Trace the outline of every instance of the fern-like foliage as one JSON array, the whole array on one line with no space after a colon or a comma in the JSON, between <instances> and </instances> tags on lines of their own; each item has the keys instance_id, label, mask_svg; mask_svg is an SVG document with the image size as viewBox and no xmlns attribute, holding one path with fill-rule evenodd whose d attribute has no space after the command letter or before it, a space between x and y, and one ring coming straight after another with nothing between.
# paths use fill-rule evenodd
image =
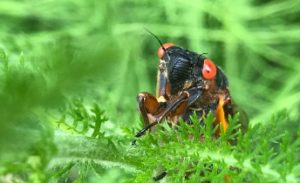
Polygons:
<instances>
[{"instance_id":1,"label":"fern-like foliage","mask_svg":"<svg viewBox=\"0 0 300 183\"><path fill-rule=\"evenodd\" d=\"M108 120L108 118L104 116L104 110L100 109L98 105L94 104L92 109L90 109L90 111L85 107L80 99L74 99L72 103L70 104L69 109L62 117L58 122L59 127L63 126L69 130L71 130L75 132L76 133L92 137L93 138L100 138L104 136L103 132L100 132L101 126L104 122ZM68 120L72 119L72 121Z\"/></svg>"},{"instance_id":2,"label":"fern-like foliage","mask_svg":"<svg viewBox=\"0 0 300 183\"><path fill-rule=\"evenodd\" d=\"M76 121L69 124L64 119L59 121L60 127L65 130L56 136L59 146L59 154L51 160L49 168L55 173L53 178L60 179L64 177L70 179L70 172L76 172L78 182L85 182L89 180L88 176L91 172L101 177L106 169L116 168L121 169L125 176L122 180L126 182L148 182L163 172L168 173L164 179L170 182L196 182L203 181L222 182L226 181L241 182L296 182L300 181L299 167L300 129L296 135L283 131L278 132L279 123L287 119L287 113L283 112L273 117L267 126L259 124L251 128L244 134L239 129L239 114L229 119L229 129L218 138L214 137L217 127L213 127L214 117L210 113L205 119L205 125L201 126L196 116L190 116L194 124L188 125L182 120L175 130L164 123L160 124L156 130L138 139L135 145L131 145L133 134L122 137L106 136L100 129L99 136L87 135L88 131L94 133L96 125L88 125L88 130L78 130L78 126L88 123L94 123L97 118L104 122L106 118L96 104L89 110L78 100L67 110L71 121Z\"/></svg>"},{"instance_id":3,"label":"fern-like foliage","mask_svg":"<svg viewBox=\"0 0 300 183\"><path fill-rule=\"evenodd\" d=\"M97 104L93 104L91 108L84 105L82 100L76 98L69 106L58 121L57 124L60 129L56 136L56 141L58 145L58 154L51 161L48 168L53 172L51 181L64 180L73 180L75 179L80 182L87 182L89 173L92 172L101 175L108 169L116 167L131 173L136 171L133 165L124 162L124 152L122 148L124 144L123 140L116 137L106 135L104 130L100 127L109 119L104 115L104 111ZM69 174L75 171L74 178Z\"/></svg>"},{"instance_id":4,"label":"fern-like foliage","mask_svg":"<svg viewBox=\"0 0 300 183\"><path fill-rule=\"evenodd\" d=\"M300 143L299 136L300 131L298 128L298 136L293 138L287 131L279 133L276 129L281 121L274 119L269 122L273 125L267 126L257 125L250 129L244 134L239 131L232 133L237 128L238 114L230 120L230 129L218 138L214 138L214 129L212 128L213 118L210 114L205 121L206 127L201 127L193 117L194 126L190 126L183 122L179 125L178 130L171 129L167 125L163 125L165 129L149 134L140 140L136 150L140 156L140 162L143 162L140 167L143 173L138 174L135 180L148 180L155 175L154 170L165 171L167 172L167 179L171 182L180 182L184 181L191 182L200 182L204 181L221 182L225 181L224 179L230 179L234 182L298 182L300 179L299 169L300 165L299 152ZM229 142L236 139L237 144L232 146Z\"/></svg>"},{"instance_id":5,"label":"fern-like foliage","mask_svg":"<svg viewBox=\"0 0 300 183\"><path fill-rule=\"evenodd\" d=\"M218 127L213 127L214 117L210 113L204 120L205 125L200 125L196 115L191 116L193 124L189 125L182 120L175 129L168 126L166 122L160 123L155 131L137 139L137 143L132 145L134 130L119 136L107 135L103 126L108 120L103 111L97 104L91 106L84 104L82 100L76 99L70 104L56 124L59 128L54 135L54 140L48 135L43 138L42 144L36 144L37 148L30 151L32 155L16 164L8 164L0 166L3 174L10 173L15 180L38 182L51 181L49 182L66 181L87 182L100 181L107 171L113 169L119 169L121 172L119 181L126 182L150 182L156 176L164 172L168 173L162 180L169 182L197 182L201 181L222 182L230 181L237 182L300 182L300 176L299 172L300 164L299 153L300 149L300 128L295 135L279 129L280 124L288 120L286 111L273 117L267 125L258 124L248 129L245 134L240 130L239 115L229 119L229 127L226 133L221 133L220 137L216 138L215 133Z\"/></svg>"}]
</instances>

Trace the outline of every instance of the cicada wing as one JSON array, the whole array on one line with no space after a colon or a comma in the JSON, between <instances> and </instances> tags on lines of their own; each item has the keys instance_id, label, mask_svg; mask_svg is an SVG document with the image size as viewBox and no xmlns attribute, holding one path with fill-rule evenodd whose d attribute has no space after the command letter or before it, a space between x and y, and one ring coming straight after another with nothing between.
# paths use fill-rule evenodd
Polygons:
<instances>
[{"instance_id":1,"label":"cicada wing","mask_svg":"<svg viewBox=\"0 0 300 183\"><path fill-rule=\"evenodd\" d=\"M157 79L156 92L156 96L158 99L158 100L162 97L167 100L170 96L170 84L167 78L167 72L165 62L166 61L162 60L160 62L159 68L157 74Z\"/></svg>"},{"instance_id":2,"label":"cicada wing","mask_svg":"<svg viewBox=\"0 0 300 183\"><path fill-rule=\"evenodd\" d=\"M249 119L247 113L233 101L231 101L231 104L227 105L224 106L224 110L226 115L227 120L229 115L233 116L232 117L236 114L239 113L239 123L241 126L240 130L241 129L244 134L248 128L249 123Z\"/></svg>"}]
</instances>

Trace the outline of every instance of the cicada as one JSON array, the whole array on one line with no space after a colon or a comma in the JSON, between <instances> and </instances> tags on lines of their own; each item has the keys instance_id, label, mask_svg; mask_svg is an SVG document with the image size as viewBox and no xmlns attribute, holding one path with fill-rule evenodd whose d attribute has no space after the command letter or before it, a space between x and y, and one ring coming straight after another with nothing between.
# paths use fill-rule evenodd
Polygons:
<instances>
[{"instance_id":1,"label":"cicada","mask_svg":"<svg viewBox=\"0 0 300 183\"><path fill-rule=\"evenodd\" d=\"M152 128L163 120L165 120L175 127L182 118L186 123L191 123L190 119L190 115L196 113L200 120L210 112L214 114L215 118L215 125L219 125L219 128L216 133L217 137L221 131L226 132L228 125L228 118L230 114L232 116L239 111L235 104L233 102L229 90L229 84L228 79L221 68L203 54L199 54L175 45L172 43L168 43L162 44L158 38L161 46L158 50L158 56L159 60L157 78L156 94L155 96L147 92L140 92L137 97L139 111L140 111L144 124L144 128L137 133L136 137L142 136L147 130L151 130ZM247 122L241 124L241 129L246 129L247 125Z\"/></svg>"}]
</instances>

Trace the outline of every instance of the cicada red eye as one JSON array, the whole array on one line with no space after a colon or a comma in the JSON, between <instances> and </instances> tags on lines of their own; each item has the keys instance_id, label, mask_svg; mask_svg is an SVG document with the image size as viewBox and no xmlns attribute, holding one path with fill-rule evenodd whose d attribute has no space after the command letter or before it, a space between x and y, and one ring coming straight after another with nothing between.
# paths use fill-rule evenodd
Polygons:
<instances>
[{"instance_id":1,"label":"cicada red eye","mask_svg":"<svg viewBox=\"0 0 300 183\"><path fill-rule=\"evenodd\" d=\"M217 69L215 65L211 60L207 59L205 59L204 62L202 70L202 74L204 78L205 79L209 80L213 79L216 75Z\"/></svg>"},{"instance_id":2,"label":"cicada red eye","mask_svg":"<svg viewBox=\"0 0 300 183\"><path fill-rule=\"evenodd\" d=\"M162 59L164 55L164 51L165 52L163 48L165 48L166 49L171 47L175 45L172 43L165 43L159 48L157 53L159 58Z\"/></svg>"}]
</instances>

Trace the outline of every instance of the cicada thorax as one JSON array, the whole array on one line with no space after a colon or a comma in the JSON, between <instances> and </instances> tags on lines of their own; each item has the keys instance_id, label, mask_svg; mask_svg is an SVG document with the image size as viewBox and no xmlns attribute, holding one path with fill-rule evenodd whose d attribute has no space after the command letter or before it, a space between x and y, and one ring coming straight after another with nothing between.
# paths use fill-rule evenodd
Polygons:
<instances>
[{"instance_id":1,"label":"cicada thorax","mask_svg":"<svg viewBox=\"0 0 300 183\"><path fill-rule=\"evenodd\" d=\"M192 83L195 78L194 79L195 66L199 60L199 58L198 60L199 55L193 52L184 49L179 47L174 46L169 48L168 48L165 53L163 59L164 59L166 63L167 75L167 79L170 84L170 95L174 95L183 90L186 83L188 82Z\"/></svg>"}]
</instances>

